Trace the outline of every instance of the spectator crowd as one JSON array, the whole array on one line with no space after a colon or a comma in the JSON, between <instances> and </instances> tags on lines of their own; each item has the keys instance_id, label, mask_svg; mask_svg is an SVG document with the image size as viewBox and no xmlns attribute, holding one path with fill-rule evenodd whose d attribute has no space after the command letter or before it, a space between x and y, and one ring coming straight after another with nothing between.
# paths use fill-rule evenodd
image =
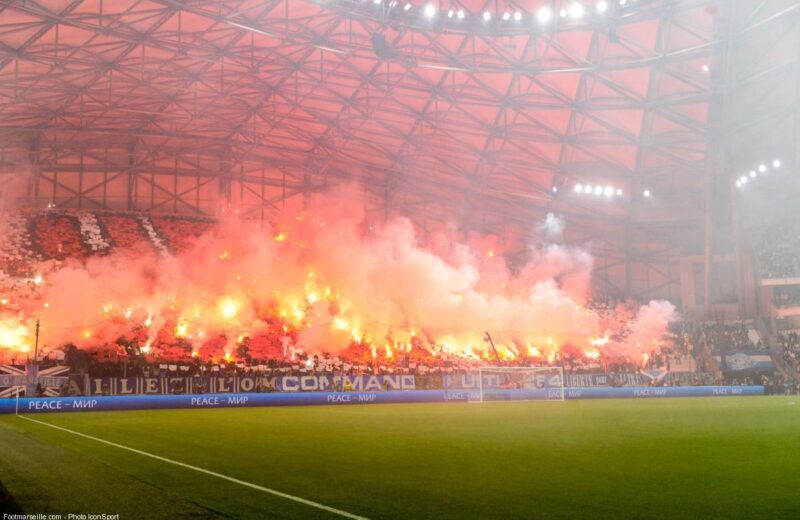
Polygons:
<instances>
[{"instance_id":1,"label":"spectator crowd","mask_svg":"<svg viewBox=\"0 0 800 520\"><path fill-rule=\"evenodd\" d=\"M755 244L756 250L757 262L763 278L787 278L800 277L800 221L788 218L778 223L765 227L759 231L759 236Z\"/></svg>"},{"instance_id":2,"label":"spectator crowd","mask_svg":"<svg viewBox=\"0 0 800 520\"><path fill-rule=\"evenodd\" d=\"M665 380L664 384L694 384L710 382L706 374L722 374L713 361L713 354L743 351L767 351L767 345L748 323L701 323L688 321L673 323L669 338L660 349L639 358L611 358L567 348L547 355L522 352L511 359L487 357L480 359L455 356L416 341L405 349L390 353L356 342L338 353L307 354L295 348L297 332L274 315L263 317L268 325L265 334L238 342L235 351L226 353L227 338L211 338L197 351L177 335L161 334L147 351L142 348L146 338L133 336L117 342L112 348L95 351L68 347L59 358L48 361L70 365L71 371L95 377L151 377L155 374L188 376L231 375L253 372L275 375L300 375L313 373L360 374L438 374L472 370L488 364L506 366L559 366L569 374L634 374L644 370L658 370L691 375ZM22 276L34 277L31 266L38 262L80 258L105 253L116 247L145 247L165 251L180 251L213 225L208 220L102 212L94 213L48 210L19 215L8 220L0 261L0 279L15 280ZM800 236L797 226L788 225L772 227L759 241L758 260L764 276L770 278L800 275ZM633 306L608 298L591 300L587 306L600 317L601 325L611 331L609 339L618 342L625 339L626 328L614 329L614 323L626 323L635 317L630 313ZM797 371L800 346L796 332L777 336L784 361ZM716 376L713 382L780 384L765 373L730 376ZM781 307L800 304L800 286L775 288L775 305ZM19 364L25 361L21 358L1 362Z\"/></svg>"}]
</instances>

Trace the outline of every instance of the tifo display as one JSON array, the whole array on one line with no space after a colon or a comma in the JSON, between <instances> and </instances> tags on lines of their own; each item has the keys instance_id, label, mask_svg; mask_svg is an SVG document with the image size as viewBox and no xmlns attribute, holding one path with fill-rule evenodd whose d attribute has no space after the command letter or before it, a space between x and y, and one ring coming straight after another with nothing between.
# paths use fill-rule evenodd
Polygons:
<instances>
[{"instance_id":1,"label":"tifo display","mask_svg":"<svg viewBox=\"0 0 800 520\"><path fill-rule=\"evenodd\" d=\"M9 275L0 280L1 359L12 365L33 356L37 339L39 353L64 357L71 346L99 360L124 361L140 355L151 361L297 361L319 353L341 354L353 363L406 358L413 362L519 362L527 365L552 364L556 359L587 366L646 366L651 358L676 347L666 335L668 324L676 318L673 306L665 301L621 302L615 309L597 309L588 298L592 258L582 250L565 246L545 230L542 244L512 269L501 256L499 237L475 235L464 242L453 236L419 236L406 218L374 224L350 202L344 208L339 199L326 194L302 212L287 211L270 227L233 217L214 224L204 221L108 213L34 212L8 219L0 265ZM360 195L348 192L355 202Z\"/></svg>"},{"instance_id":2,"label":"tifo display","mask_svg":"<svg viewBox=\"0 0 800 520\"><path fill-rule=\"evenodd\" d=\"M7 274L0 279L0 354L9 364L1 372L19 376L27 370L20 365L37 355L42 375L70 375L68 380L31 385L0 380L0 395L105 395L343 390L369 375L381 386L399 376L403 384L386 389L445 389L454 377L493 365L509 374L532 368L563 371L567 387L758 384L770 393L790 391L751 324L707 324L681 320L667 302L610 302L588 298L589 258L579 250L546 242L514 271L495 256L499 246L492 237L478 237L465 245L443 236L426 243L403 218L380 226L340 209L325 195L309 211L288 215L275 229L233 219L220 222L123 214L55 211L20 213L8 221L2 265ZM395 279L387 279L384 270L391 269L414 291L400 290ZM335 255L344 242L359 258ZM390 254L394 266L381 269L380 264ZM83 294L78 302L65 295Z\"/></svg>"}]
</instances>

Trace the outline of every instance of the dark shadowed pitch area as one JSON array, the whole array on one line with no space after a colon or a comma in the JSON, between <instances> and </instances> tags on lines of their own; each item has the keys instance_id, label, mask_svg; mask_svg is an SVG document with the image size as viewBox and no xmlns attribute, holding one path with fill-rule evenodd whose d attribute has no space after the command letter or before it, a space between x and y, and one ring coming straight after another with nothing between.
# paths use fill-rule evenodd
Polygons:
<instances>
[{"instance_id":1,"label":"dark shadowed pitch area","mask_svg":"<svg viewBox=\"0 0 800 520\"><path fill-rule=\"evenodd\" d=\"M369 518L800 518L800 408L795 397L766 397L516 403L382 405L52 414L36 414L35 419ZM12 416L0 417L0 477L12 503L29 513L119 513L122 518L335 518L331 513L193 470Z\"/></svg>"}]
</instances>

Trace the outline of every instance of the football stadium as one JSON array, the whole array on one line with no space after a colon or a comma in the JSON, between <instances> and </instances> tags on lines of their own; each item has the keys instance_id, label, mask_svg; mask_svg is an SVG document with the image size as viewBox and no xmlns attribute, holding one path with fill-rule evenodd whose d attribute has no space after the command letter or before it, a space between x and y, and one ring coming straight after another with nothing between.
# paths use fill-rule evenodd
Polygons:
<instances>
[{"instance_id":1,"label":"football stadium","mask_svg":"<svg viewBox=\"0 0 800 520\"><path fill-rule=\"evenodd\" d=\"M800 56L800 0L0 0L0 510L4 520L257 519L800 519Z\"/></svg>"}]
</instances>

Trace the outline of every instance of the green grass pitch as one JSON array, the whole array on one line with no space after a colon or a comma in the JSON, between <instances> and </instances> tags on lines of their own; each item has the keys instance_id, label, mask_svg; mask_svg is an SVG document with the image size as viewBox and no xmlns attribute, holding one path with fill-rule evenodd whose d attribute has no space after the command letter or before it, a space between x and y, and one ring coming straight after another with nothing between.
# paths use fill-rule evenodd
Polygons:
<instances>
[{"instance_id":1,"label":"green grass pitch","mask_svg":"<svg viewBox=\"0 0 800 520\"><path fill-rule=\"evenodd\" d=\"M533 519L622 518L800 518L800 405L794 397L709 398L467 404L417 404L37 414L33 418L310 500L371 519L464 518ZM0 416L0 499L5 510L32 513L119 513L121 520L136 518L336 518L330 513L234 483L11 416Z\"/></svg>"}]
</instances>

